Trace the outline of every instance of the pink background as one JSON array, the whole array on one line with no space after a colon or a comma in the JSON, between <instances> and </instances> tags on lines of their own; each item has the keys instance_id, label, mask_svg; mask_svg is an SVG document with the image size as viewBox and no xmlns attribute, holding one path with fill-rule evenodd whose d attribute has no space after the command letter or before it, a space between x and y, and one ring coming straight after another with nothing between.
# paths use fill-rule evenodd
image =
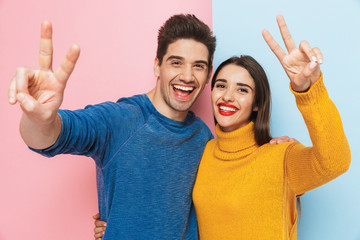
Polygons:
<instances>
[{"instance_id":1,"label":"pink background","mask_svg":"<svg viewBox=\"0 0 360 240\"><path fill-rule=\"evenodd\" d=\"M86 105L108 100L115 101L120 97L147 92L155 86L155 80L152 69L155 56L157 30L168 17L177 13L194 13L211 27L212 23L211 1L201 0L188 0L176 2L164 0L148 1L112 1L40 0L35 1L21 0L0 0L0 109L1 113L0 138L0 240L48 239L93 239L93 221L91 216L97 212L97 201L94 163L91 159L75 156L60 156L50 159L45 158L30 151L21 140L18 129L21 112L19 106L12 106L7 103L7 91L9 83L15 72L17 67L24 66L37 67L40 26L41 21L45 19L50 20L53 24L54 56L54 70L58 67L68 48L73 43L79 44L82 50L77 66L68 83L62 108L73 109L82 108ZM209 85L195 107L195 112L213 129L212 116L209 101Z\"/></svg>"}]
</instances>

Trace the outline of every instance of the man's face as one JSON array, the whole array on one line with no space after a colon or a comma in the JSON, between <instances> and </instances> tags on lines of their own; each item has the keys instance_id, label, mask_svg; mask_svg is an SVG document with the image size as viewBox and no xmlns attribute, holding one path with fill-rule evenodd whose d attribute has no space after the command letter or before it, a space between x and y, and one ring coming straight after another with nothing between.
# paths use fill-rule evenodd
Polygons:
<instances>
[{"instance_id":1,"label":"man's face","mask_svg":"<svg viewBox=\"0 0 360 240\"><path fill-rule=\"evenodd\" d=\"M163 58L161 66L156 58L154 68L155 75L158 79L157 87L160 87L161 94L163 103L161 107L164 107L166 112L185 112L189 110L204 88L209 79L209 75L208 51L206 45L191 39L180 39L169 45L166 53Z\"/></svg>"}]
</instances>

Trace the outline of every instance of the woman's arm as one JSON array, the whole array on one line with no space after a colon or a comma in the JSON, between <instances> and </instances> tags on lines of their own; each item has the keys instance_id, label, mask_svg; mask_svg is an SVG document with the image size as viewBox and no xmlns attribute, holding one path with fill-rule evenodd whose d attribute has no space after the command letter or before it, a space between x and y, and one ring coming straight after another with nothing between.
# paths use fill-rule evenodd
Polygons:
<instances>
[{"instance_id":1,"label":"woman's arm","mask_svg":"<svg viewBox=\"0 0 360 240\"><path fill-rule=\"evenodd\" d=\"M286 170L286 176L293 190L298 195L322 185L330 181L343 173L349 168L351 159L350 148L345 135L339 113L336 107L329 97L321 77L306 93L299 93L293 92L296 98L297 105L303 116L309 132L313 147L306 147L300 144L295 144L289 147L285 158Z\"/></svg>"},{"instance_id":2,"label":"woman's arm","mask_svg":"<svg viewBox=\"0 0 360 240\"><path fill-rule=\"evenodd\" d=\"M294 192L298 195L317 187L335 178L347 170L350 164L350 149L344 132L339 114L335 106L329 97L324 84L320 66L323 62L323 57L321 51L317 48L311 48L309 43L305 41L301 42L298 49L293 40L282 16L278 16L277 19L281 34L288 52L287 54L272 37L268 31L263 30L263 37L282 65L290 80L291 89L296 98L297 105L304 118L306 124L314 147L306 147L300 144L292 144L288 149L285 159L285 174Z\"/></svg>"}]
</instances>

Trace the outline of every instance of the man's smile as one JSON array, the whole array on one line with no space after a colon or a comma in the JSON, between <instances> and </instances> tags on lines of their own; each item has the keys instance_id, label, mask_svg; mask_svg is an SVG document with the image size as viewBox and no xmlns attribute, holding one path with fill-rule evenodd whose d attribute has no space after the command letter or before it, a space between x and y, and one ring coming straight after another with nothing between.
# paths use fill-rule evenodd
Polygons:
<instances>
[{"instance_id":1,"label":"man's smile","mask_svg":"<svg viewBox=\"0 0 360 240\"><path fill-rule=\"evenodd\" d=\"M192 95L192 94L196 88L195 86L183 85L177 84L173 84L172 87L175 97L179 100L184 101L188 100Z\"/></svg>"}]
</instances>

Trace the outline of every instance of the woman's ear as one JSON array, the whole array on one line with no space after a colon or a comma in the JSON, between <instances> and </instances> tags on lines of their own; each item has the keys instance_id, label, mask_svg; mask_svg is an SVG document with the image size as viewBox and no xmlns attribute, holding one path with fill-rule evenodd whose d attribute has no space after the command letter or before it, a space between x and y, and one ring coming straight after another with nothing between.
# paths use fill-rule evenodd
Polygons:
<instances>
[{"instance_id":1,"label":"woman's ear","mask_svg":"<svg viewBox=\"0 0 360 240\"><path fill-rule=\"evenodd\" d=\"M256 102L254 101L253 105L253 109L251 109L255 112L259 111L258 110L258 107Z\"/></svg>"}]
</instances>

